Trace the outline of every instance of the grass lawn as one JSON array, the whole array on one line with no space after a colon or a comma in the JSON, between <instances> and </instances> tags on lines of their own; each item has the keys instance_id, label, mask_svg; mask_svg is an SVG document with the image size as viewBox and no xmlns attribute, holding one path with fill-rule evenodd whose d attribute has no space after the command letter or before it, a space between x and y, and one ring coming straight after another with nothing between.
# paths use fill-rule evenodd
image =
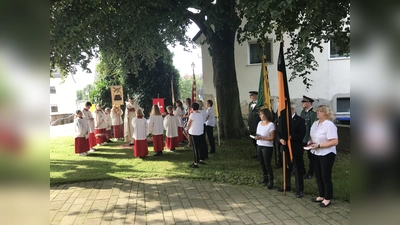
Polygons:
<instances>
[{"instance_id":1,"label":"grass lawn","mask_svg":"<svg viewBox=\"0 0 400 225\"><path fill-rule=\"evenodd\" d=\"M245 185L258 186L258 182L262 179L261 169L259 163L256 159L250 158L254 154L254 150L250 140L247 139L221 142L221 146L216 148L217 154L209 154L209 159L205 161L208 165L199 165L198 169L189 168L188 165L193 162L193 153L192 149L181 147L174 153L164 152L164 155L160 157L153 157L153 150L151 145L149 145L149 156L143 159L133 157L133 149L120 141L104 145L106 146L96 147L96 152L86 157L82 157L74 154L74 142L73 137L58 137L50 139L50 184L52 185L92 180L159 177L174 178L199 179ZM333 172L334 198L346 201L350 200L350 153L339 152L334 165ZM305 180L305 195L317 196L317 188L315 179ZM282 182L282 169L274 169L275 183L275 187L279 187ZM292 175L292 193L295 186L294 179ZM304 155L305 162L307 165L308 157ZM273 158L273 166L275 166L275 161Z\"/></svg>"}]
</instances>

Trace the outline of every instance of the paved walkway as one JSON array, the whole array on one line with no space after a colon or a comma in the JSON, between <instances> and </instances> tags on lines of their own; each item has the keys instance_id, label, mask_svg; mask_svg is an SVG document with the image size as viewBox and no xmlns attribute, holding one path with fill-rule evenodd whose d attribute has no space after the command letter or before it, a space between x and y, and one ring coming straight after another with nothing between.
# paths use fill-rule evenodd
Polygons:
<instances>
[{"instance_id":1,"label":"paved walkway","mask_svg":"<svg viewBox=\"0 0 400 225\"><path fill-rule=\"evenodd\" d=\"M329 208L320 208L317 203L312 203L309 195L299 199L294 197L294 193L290 193L286 196L274 190L268 190L264 187L252 187L224 184L205 181L196 181L184 179L172 179L156 178L152 179L111 180L87 182L50 187L50 224L86 224L148 224L152 225L165 224L245 224L350 224L350 204L334 201Z\"/></svg>"}]
</instances>

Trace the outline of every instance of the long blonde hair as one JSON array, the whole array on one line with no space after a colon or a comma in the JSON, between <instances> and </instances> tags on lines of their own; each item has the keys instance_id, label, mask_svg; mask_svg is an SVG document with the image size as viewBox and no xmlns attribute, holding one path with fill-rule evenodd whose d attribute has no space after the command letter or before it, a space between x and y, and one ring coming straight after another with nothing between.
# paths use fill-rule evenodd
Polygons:
<instances>
[{"instance_id":1,"label":"long blonde hair","mask_svg":"<svg viewBox=\"0 0 400 225\"><path fill-rule=\"evenodd\" d=\"M319 107L318 105L318 110L320 110L324 112L328 120L333 121L334 121L335 117L334 118L334 114L332 110L329 106L325 105L320 105Z\"/></svg>"},{"instance_id":2,"label":"long blonde hair","mask_svg":"<svg viewBox=\"0 0 400 225\"><path fill-rule=\"evenodd\" d=\"M158 105L153 105L151 110L150 115L161 115Z\"/></svg>"}]
</instances>

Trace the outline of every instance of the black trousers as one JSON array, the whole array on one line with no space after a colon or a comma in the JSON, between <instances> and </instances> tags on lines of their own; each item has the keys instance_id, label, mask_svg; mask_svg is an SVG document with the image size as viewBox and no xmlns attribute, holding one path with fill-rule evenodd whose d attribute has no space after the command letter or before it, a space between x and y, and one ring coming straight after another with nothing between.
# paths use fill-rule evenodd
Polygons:
<instances>
[{"instance_id":1,"label":"black trousers","mask_svg":"<svg viewBox=\"0 0 400 225\"><path fill-rule=\"evenodd\" d=\"M333 191L332 174L332 170L336 155L337 154L331 153L328 154L324 156L322 156L312 155L313 159L315 172L315 176L318 187L319 195L320 197L324 197L325 199L329 200L333 198Z\"/></svg>"},{"instance_id":2,"label":"black trousers","mask_svg":"<svg viewBox=\"0 0 400 225\"><path fill-rule=\"evenodd\" d=\"M206 140L206 126L204 123L204 127L203 134L199 136L201 136L200 156L200 159L203 160L207 158L208 158L208 148Z\"/></svg>"},{"instance_id":3,"label":"black trousers","mask_svg":"<svg viewBox=\"0 0 400 225\"><path fill-rule=\"evenodd\" d=\"M199 163L200 158L201 159L200 155L201 143L202 140L201 135L190 135L192 145L194 154L194 163Z\"/></svg>"},{"instance_id":4,"label":"black trousers","mask_svg":"<svg viewBox=\"0 0 400 225\"><path fill-rule=\"evenodd\" d=\"M251 138L252 142L253 146L254 144L255 150L256 155L258 155L258 148L257 143L255 139ZM252 133L250 134L256 136L256 133Z\"/></svg>"},{"instance_id":5,"label":"black trousers","mask_svg":"<svg viewBox=\"0 0 400 225\"><path fill-rule=\"evenodd\" d=\"M261 167L263 174L264 179L265 181L267 177L269 181L273 180L274 178L271 162L273 153L273 147L259 146L257 146L257 153L258 157Z\"/></svg>"},{"instance_id":6,"label":"black trousers","mask_svg":"<svg viewBox=\"0 0 400 225\"><path fill-rule=\"evenodd\" d=\"M215 152L215 141L214 137L213 130L214 127L210 126L206 126L206 132L207 136L210 146L210 152Z\"/></svg>"},{"instance_id":7,"label":"black trousers","mask_svg":"<svg viewBox=\"0 0 400 225\"><path fill-rule=\"evenodd\" d=\"M287 187L291 187L291 178L292 170L294 170L295 179L296 191L304 191L304 178L303 169L304 165L303 154L304 149L292 149L293 153L293 160L291 164L290 159L290 154L288 151L287 146L282 146L282 149L285 150L286 173L286 185Z\"/></svg>"}]
</instances>

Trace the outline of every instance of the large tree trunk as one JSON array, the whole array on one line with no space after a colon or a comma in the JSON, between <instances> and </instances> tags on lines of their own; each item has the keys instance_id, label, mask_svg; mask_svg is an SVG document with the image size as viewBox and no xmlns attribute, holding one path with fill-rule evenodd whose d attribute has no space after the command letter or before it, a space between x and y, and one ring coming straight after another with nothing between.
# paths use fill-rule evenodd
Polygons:
<instances>
[{"instance_id":1,"label":"large tree trunk","mask_svg":"<svg viewBox=\"0 0 400 225\"><path fill-rule=\"evenodd\" d=\"M221 133L221 137L230 138L235 138L244 137L246 130L241 112L238 87L235 66L234 48L235 40L235 31L230 30L226 30L218 35L214 34L210 41L210 45L212 54L212 58L214 77L214 85L216 89L219 119L219 124Z\"/></svg>"}]
</instances>

